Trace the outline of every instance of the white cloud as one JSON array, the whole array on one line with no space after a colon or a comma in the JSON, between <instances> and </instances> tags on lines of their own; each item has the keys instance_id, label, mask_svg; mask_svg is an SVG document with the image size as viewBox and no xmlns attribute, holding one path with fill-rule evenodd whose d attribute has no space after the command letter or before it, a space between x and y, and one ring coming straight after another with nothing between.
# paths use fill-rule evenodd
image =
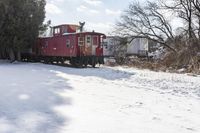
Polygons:
<instances>
[{"instance_id":1,"label":"white cloud","mask_svg":"<svg viewBox=\"0 0 200 133\"><path fill-rule=\"evenodd\" d=\"M86 6L82 5L80 5L77 9L78 12L82 12L87 10L88 8Z\"/></svg>"},{"instance_id":2,"label":"white cloud","mask_svg":"<svg viewBox=\"0 0 200 133\"><path fill-rule=\"evenodd\" d=\"M121 11L120 10L114 11L115 10L106 9L105 11L107 15L113 15L111 16L115 15L116 15L116 16L121 14Z\"/></svg>"},{"instance_id":3,"label":"white cloud","mask_svg":"<svg viewBox=\"0 0 200 133\"><path fill-rule=\"evenodd\" d=\"M66 0L54 0L57 2L64 2Z\"/></svg>"},{"instance_id":4,"label":"white cloud","mask_svg":"<svg viewBox=\"0 0 200 133\"><path fill-rule=\"evenodd\" d=\"M46 7L46 11L47 13L55 15L56 14L61 14L62 12L63 11L59 9L56 5L51 3L47 3Z\"/></svg>"},{"instance_id":5,"label":"white cloud","mask_svg":"<svg viewBox=\"0 0 200 133\"><path fill-rule=\"evenodd\" d=\"M83 12L93 14L98 14L100 12L98 10L90 9L87 7L83 5L80 5L77 9L78 12Z\"/></svg>"},{"instance_id":6,"label":"white cloud","mask_svg":"<svg viewBox=\"0 0 200 133\"><path fill-rule=\"evenodd\" d=\"M86 29L90 31L96 30L95 31L97 32L108 33L112 31L111 29L113 28L114 24L109 22L104 23L100 22L98 23L90 22L86 22Z\"/></svg>"},{"instance_id":7,"label":"white cloud","mask_svg":"<svg viewBox=\"0 0 200 133\"><path fill-rule=\"evenodd\" d=\"M101 0L84 0L84 2L87 2L85 3L95 6L97 6L103 3L102 2Z\"/></svg>"},{"instance_id":8,"label":"white cloud","mask_svg":"<svg viewBox=\"0 0 200 133\"><path fill-rule=\"evenodd\" d=\"M65 2L65 0L47 0L48 3L60 3Z\"/></svg>"},{"instance_id":9,"label":"white cloud","mask_svg":"<svg viewBox=\"0 0 200 133\"><path fill-rule=\"evenodd\" d=\"M97 10L92 9L88 11L91 13L94 14L97 14L101 13Z\"/></svg>"}]
</instances>

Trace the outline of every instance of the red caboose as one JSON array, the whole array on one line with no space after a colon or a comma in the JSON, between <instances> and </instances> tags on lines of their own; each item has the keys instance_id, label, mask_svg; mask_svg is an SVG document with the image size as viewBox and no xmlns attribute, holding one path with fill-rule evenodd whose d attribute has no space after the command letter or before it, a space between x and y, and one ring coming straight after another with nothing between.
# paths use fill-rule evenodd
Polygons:
<instances>
[{"instance_id":1,"label":"red caboose","mask_svg":"<svg viewBox=\"0 0 200 133\"><path fill-rule=\"evenodd\" d=\"M88 64L94 67L97 63L102 64L104 63L103 58L103 40L105 39L105 35L101 33L91 32L77 32L80 26L76 25L72 25L66 24L67 25L62 25L56 26L52 28L52 36L39 38L37 44L33 46L33 54L37 59L42 60L47 63L51 62L55 62L55 61L63 63L67 60L69 60L72 65L81 66L85 65L86 67Z\"/></svg>"}]
</instances>

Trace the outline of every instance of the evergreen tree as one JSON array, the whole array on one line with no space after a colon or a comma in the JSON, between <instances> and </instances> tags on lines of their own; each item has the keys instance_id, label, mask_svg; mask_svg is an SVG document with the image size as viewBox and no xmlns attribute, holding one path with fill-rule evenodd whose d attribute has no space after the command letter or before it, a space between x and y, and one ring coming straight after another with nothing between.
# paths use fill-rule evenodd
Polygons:
<instances>
[{"instance_id":1,"label":"evergreen tree","mask_svg":"<svg viewBox=\"0 0 200 133\"><path fill-rule=\"evenodd\" d=\"M0 44L3 46L4 45L9 54L10 59L13 60L20 60L21 58L21 51L25 50L31 47L31 45L35 43L35 41L37 38L41 27L45 17L45 4L46 4L45 0L2 0L2 3L5 8L5 14L4 12L5 18L1 27L1 40L2 40Z\"/></svg>"}]
</instances>

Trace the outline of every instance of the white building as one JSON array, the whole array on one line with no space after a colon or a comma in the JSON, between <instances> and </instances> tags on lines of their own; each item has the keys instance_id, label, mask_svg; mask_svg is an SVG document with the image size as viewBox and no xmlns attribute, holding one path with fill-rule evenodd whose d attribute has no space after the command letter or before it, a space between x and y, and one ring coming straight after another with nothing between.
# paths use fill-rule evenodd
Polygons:
<instances>
[{"instance_id":1,"label":"white building","mask_svg":"<svg viewBox=\"0 0 200 133\"><path fill-rule=\"evenodd\" d=\"M136 38L132 40L127 41L129 42L127 45L127 55L135 55L142 56L146 56L148 55L149 47L149 40L144 38Z\"/></svg>"},{"instance_id":2,"label":"white building","mask_svg":"<svg viewBox=\"0 0 200 133\"><path fill-rule=\"evenodd\" d=\"M144 56L148 56L148 54L153 52L157 50L160 46L159 44L155 42L145 38L139 38L131 39L131 38L127 41L128 43L123 45L123 43L124 42L119 42L123 40L118 37L112 36L108 36L105 41L103 46L103 50L104 56L114 56L114 54L121 54L125 56L126 55ZM125 44L127 42L125 41L124 41ZM122 45L120 44L121 43L122 43Z\"/></svg>"}]
</instances>

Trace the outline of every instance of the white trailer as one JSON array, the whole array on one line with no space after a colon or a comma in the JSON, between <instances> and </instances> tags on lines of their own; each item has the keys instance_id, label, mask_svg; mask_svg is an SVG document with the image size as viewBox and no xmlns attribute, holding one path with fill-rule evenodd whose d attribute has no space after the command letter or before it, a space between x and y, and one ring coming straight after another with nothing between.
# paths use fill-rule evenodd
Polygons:
<instances>
[{"instance_id":1,"label":"white trailer","mask_svg":"<svg viewBox=\"0 0 200 133\"><path fill-rule=\"evenodd\" d=\"M127 55L131 55L144 56L148 56L149 47L149 43L148 39L142 38L136 38L132 40L130 38L128 42L129 42L127 45Z\"/></svg>"}]
</instances>

